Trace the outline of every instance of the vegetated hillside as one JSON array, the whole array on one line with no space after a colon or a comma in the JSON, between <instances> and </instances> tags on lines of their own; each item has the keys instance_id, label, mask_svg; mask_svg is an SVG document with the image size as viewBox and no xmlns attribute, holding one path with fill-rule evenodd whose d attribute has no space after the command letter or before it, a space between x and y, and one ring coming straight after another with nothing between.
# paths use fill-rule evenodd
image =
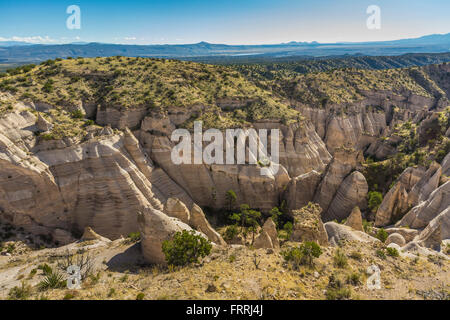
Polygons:
<instances>
[{"instance_id":1,"label":"vegetated hillside","mask_svg":"<svg viewBox=\"0 0 450 320\"><path fill-rule=\"evenodd\" d=\"M445 85L450 78L447 71L438 71L439 67L415 67L399 69L375 70L368 70L352 68L346 69L339 69L322 72L312 72L304 74L299 74L288 68L269 71L263 67L257 66L243 66L238 68L250 79L263 88L279 94L283 97L302 103L320 106L327 103L338 104L354 102L362 99L368 92L389 91L395 94L403 94L407 92L425 97L444 97L448 92ZM438 86L442 84L447 93Z\"/></svg>"},{"instance_id":2,"label":"vegetated hillside","mask_svg":"<svg viewBox=\"0 0 450 320\"><path fill-rule=\"evenodd\" d=\"M331 56L319 57L297 56L278 57L262 56L212 57L206 57L186 58L192 61L202 62L214 64L233 65L235 68L244 72L248 69L252 71L252 67L260 73L281 70L289 70L295 73L303 73L327 71L344 68L372 69L377 70L395 68L401 68L434 64L438 64L450 61L450 53L412 53L396 56L375 56L357 55Z\"/></svg>"},{"instance_id":3,"label":"vegetated hillside","mask_svg":"<svg viewBox=\"0 0 450 320\"><path fill-rule=\"evenodd\" d=\"M23 101L43 102L56 106L69 106L78 105L81 101L85 104L97 104L117 107L121 109L145 106L149 109L160 109L165 110L171 107L187 107L201 105L215 107L220 100L229 99L245 104L248 108L246 114L237 118L244 120L255 120L263 118L288 119L297 119L298 113L287 106L275 95L258 87L235 70L228 68L174 60L139 58L111 57L105 58L49 60L37 66L27 65L10 71L0 79L0 90L10 92Z\"/></svg>"}]
</instances>

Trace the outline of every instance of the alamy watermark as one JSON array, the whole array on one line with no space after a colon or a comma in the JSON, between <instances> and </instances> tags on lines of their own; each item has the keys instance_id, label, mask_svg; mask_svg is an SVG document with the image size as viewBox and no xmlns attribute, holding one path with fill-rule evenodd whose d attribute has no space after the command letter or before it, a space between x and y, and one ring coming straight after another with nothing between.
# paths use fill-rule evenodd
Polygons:
<instances>
[{"instance_id":1,"label":"alamy watermark","mask_svg":"<svg viewBox=\"0 0 450 320\"><path fill-rule=\"evenodd\" d=\"M66 13L71 15L66 19L66 26L69 30L80 29L81 29L81 10L79 6L77 5L71 5L67 7L66 12Z\"/></svg>"},{"instance_id":2,"label":"alamy watermark","mask_svg":"<svg viewBox=\"0 0 450 320\"><path fill-rule=\"evenodd\" d=\"M174 146L171 152L171 160L175 165L186 164L216 164L220 165L249 164L259 165L261 169L260 175L271 176L277 174L279 167L279 148L280 134L279 129L270 129L270 136L267 129L259 129L258 132L253 128L247 129L226 129L224 133L217 129L208 129L203 134L201 121L194 121L194 138L187 129L177 129L172 132L171 141L179 144ZM270 156L268 150L268 140L270 140ZM203 142L210 142L204 149ZM246 163L246 150L248 150L248 160ZM246 142L248 139L248 149Z\"/></svg>"},{"instance_id":3,"label":"alamy watermark","mask_svg":"<svg viewBox=\"0 0 450 320\"><path fill-rule=\"evenodd\" d=\"M371 5L367 7L366 12L366 13L371 15L366 19L366 25L368 29L373 30L377 30L381 29L381 10L379 6L375 5Z\"/></svg>"}]
</instances>

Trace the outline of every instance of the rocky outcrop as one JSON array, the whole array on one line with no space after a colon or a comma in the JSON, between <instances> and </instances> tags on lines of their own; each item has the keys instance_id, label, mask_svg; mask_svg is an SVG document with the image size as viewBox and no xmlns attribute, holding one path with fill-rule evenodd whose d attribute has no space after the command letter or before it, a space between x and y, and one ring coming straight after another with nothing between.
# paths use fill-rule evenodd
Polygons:
<instances>
[{"instance_id":1,"label":"rocky outcrop","mask_svg":"<svg viewBox=\"0 0 450 320\"><path fill-rule=\"evenodd\" d=\"M318 203L324 212L323 217L324 221L328 221L332 220L331 215L328 214L328 209L336 194L341 184L348 175L357 167L363 159L361 153L351 149L341 148L336 151L332 160L325 171L323 178L316 191L314 198L314 202Z\"/></svg>"},{"instance_id":2,"label":"rocky outcrop","mask_svg":"<svg viewBox=\"0 0 450 320\"><path fill-rule=\"evenodd\" d=\"M432 192L438 187L442 170L441 166L437 163L433 162L425 173L422 177L413 187L408 195L408 203L413 206L414 206L427 199Z\"/></svg>"},{"instance_id":3,"label":"rocky outcrop","mask_svg":"<svg viewBox=\"0 0 450 320\"><path fill-rule=\"evenodd\" d=\"M272 249L274 246L271 238L265 230L262 230L258 236L255 240L253 246L256 249Z\"/></svg>"},{"instance_id":4,"label":"rocky outcrop","mask_svg":"<svg viewBox=\"0 0 450 320\"><path fill-rule=\"evenodd\" d=\"M391 228L386 228L385 230L389 235L395 233L399 234L405 239L406 243L410 242L411 241L417 236L418 236L420 232L419 231L415 229L403 228L397 228L393 227Z\"/></svg>"},{"instance_id":5,"label":"rocky outcrop","mask_svg":"<svg viewBox=\"0 0 450 320\"><path fill-rule=\"evenodd\" d=\"M201 232L207 236L210 240L218 245L226 245L226 243L220 235L211 226L205 216L202 209L198 205L194 204L190 212L190 216L189 225L196 230Z\"/></svg>"},{"instance_id":6,"label":"rocky outcrop","mask_svg":"<svg viewBox=\"0 0 450 320\"><path fill-rule=\"evenodd\" d=\"M368 190L368 185L364 176L359 171L355 171L346 177L339 187L337 192L332 201L324 218L327 221L336 219L339 221L348 217L354 207L357 206L364 209L367 207L367 202L366 198Z\"/></svg>"},{"instance_id":7,"label":"rocky outcrop","mask_svg":"<svg viewBox=\"0 0 450 320\"><path fill-rule=\"evenodd\" d=\"M275 224L271 218L268 218L264 224L261 230L260 234L255 241L254 247L257 248L266 248L279 249L280 247L277 230ZM268 237L270 240L269 242L267 239Z\"/></svg>"},{"instance_id":8,"label":"rocky outcrop","mask_svg":"<svg viewBox=\"0 0 450 320\"><path fill-rule=\"evenodd\" d=\"M320 216L322 211L319 205L311 203L299 210L294 210L292 213L294 218L293 231L290 238L291 241L296 241L300 242L309 241L315 241L322 245L328 245L328 239L327 234L325 230Z\"/></svg>"},{"instance_id":9,"label":"rocky outcrop","mask_svg":"<svg viewBox=\"0 0 450 320\"><path fill-rule=\"evenodd\" d=\"M184 230L191 231L191 227L181 221L180 220L166 215L160 211L152 208L145 208L143 211L139 212L137 217L141 238L141 248L144 259L149 263L156 264L167 264L164 253L162 251L162 245L163 241L172 239L175 234ZM203 234L196 233L205 237Z\"/></svg>"},{"instance_id":10,"label":"rocky outcrop","mask_svg":"<svg viewBox=\"0 0 450 320\"><path fill-rule=\"evenodd\" d=\"M446 239L450 239L450 206L432 220L430 222L424 230L419 234L418 240L422 242L425 246L430 248L434 248L440 246L442 240Z\"/></svg>"},{"instance_id":11,"label":"rocky outcrop","mask_svg":"<svg viewBox=\"0 0 450 320\"><path fill-rule=\"evenodd\" d=\"M347 219L345 223L345 225L350 227L355 230L360 231L364 231L362 221L362 215L360 210L359 207L354 207Z\"/></svg>"},{"instance_id":12,"label":"rocky outcrop","mask_svg":"<svg viewBox=\"0 0 450 320\"><path fill-rule=\"evenodd\" d=\"M397 180L394 185L385 196L376 213L375 222L375 226L385 226L390 224L395 220L400 219L407 211L412 206L408 199L408 195L414 186L422 177L424 173L423 170L410 167L404 170L404 171Z\"/></svg>"},{"instance_id":13,"label":"rocky outcrop","mask_svg":"<svg viewBox=\"0 0 450 320\"><path fill-rule=\"evenodd\" d=\"M178 199L176 198L169 198L166 203L164 209L164 213L171 217L177 218L178 219L187 224L189 224L190 218L190 213L188 209L185 204Z\"/></svg>"},{"instance_id":14,"label":"rocky outcrop","mask_svg":"<svg viewBox=\"0 0 450 320\"><path fill-rule=\"evenodd\" d=\"M363 232L355 230L347 226L334 222L328 222L324 224L328 238L329 244L337 244L343 240L353 241L368 242L379 242L379 240Z\"/></svg>"},{"instance_id":15,"label":"rocky outcrop","mask_svg":"<svg viewBox=\"0 0 450 320\"><path fill-rule=\"evenodd\" d=\"M397 222L396 226L408 226L416 229L425 228L428 224L432 220L437 217L440 213L447 209L450 205L450 181L449 181L432 192L428 199L410 210L399 222Z\"/></svg>"},{"instance_id":16,"label":"rocky outcrop","mask_svg":"<svg viewBox=\"0 0 450 320\"><path fill-rule=\"evenodd\" d=\"M47 132L52 130L53 126L53 124L52 124L43 117L42 116L40 113L38 116L38 119L36 125L39 131L42 132Z\"/></svg>"},{"instance_id":17,"label":"rocky outcrop","mask_svg":"<svg viewBox=\"0 0 450 320\"><path fill-rule=\"evenodd\" d=\"M400 246L404 246L406 243L405 239L404 238L401 234L397 233L391 233L386 240L385 244L388 245L392 243L394 243Z\"/></svg>"},{"instance_id":18,"label":"rocky outcrop","mask_svg":"<svg viewBox=\"0 0 450 320\"><path fill-rule=\"evenodd\" d=\"M287 190L285 194L285 198L287 202L288 209L291 210L299 209L305 206L312 201L317 187L321 180L321 175L317 171L313 170L313 171L306 173L291 179L287 187Z\"/></svg>"},{"instance_id":19,"label":"rocky outcrop","mask_svg":"<svg viewBox=\"0 0 450 320\"><path fill-rule=\"evenodd\" d=\"M448 177L450 177L450 151L446 156L442 162L442 174ZM450 126L448 131L450 132Z\"/></svg>"},{"instance_id":20,"label":"rocky outcrop","mask_svg":"<svg viewBox=\"0 0 450 320\"><path fill-rule=\"evenodd\" d=\"M94 231L91 227L86 227L83 234L81 238L81 241L90 241L97 240L109 242L110 240L106 238L101 236Z\"/></svg>"}]
</instances>

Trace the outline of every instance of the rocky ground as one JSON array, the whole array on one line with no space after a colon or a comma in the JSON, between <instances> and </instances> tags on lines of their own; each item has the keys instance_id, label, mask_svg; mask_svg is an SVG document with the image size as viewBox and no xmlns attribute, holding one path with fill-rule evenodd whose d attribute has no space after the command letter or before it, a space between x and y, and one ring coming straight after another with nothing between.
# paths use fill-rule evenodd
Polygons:
<instances>
[{"instance_id":1,"label":"rocky ground","mask_svg":"<svg viewBox=\"0 0 450 320\"><path fill-rule=\"evenodd\" d=\"M299 243L287 242L282 244L281 251L270 249L253 249L240 245L234 245L214 248L211 254L198 264L180 268L144 264L138 242L136 243L128 239L120 239L113 241L101 239L75 242L64 247L12 252L12 256L0 256L0 299L19 298L11 294L14 287L25 288L27 293L23 298L30 299L135 299L171 299L406 299L450 299L450 260L434 255L414 257L379 255L380 250L384 251L385 245L378 242L370 243L355 241L341 241L338 247L322 247L323 253L315 262L313 267L305 266L295 269L287 263L280 253ZM41 266L48 264L53 270L57 270L57 265L68 251L72 253L84 250L92 256L95 263L91 275L82 282L81 290L70 290L65 287L45 290L39 289L39 284L45 276ZM367 268L375 264L381 269L381 288L372 290L367 287L367 281L370 276L367 272ZM342 283L342 287L336 291L330 288L330 277L334 274ZM345 258L336 260L336 252L344 253ZM448 246L446 254L450 254Z\"/></svg>"}]
</instances>

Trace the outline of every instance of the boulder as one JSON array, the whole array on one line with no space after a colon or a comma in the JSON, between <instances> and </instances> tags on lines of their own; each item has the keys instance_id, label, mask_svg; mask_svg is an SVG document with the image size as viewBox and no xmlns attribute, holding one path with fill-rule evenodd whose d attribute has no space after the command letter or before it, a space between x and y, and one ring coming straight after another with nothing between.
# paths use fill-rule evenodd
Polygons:
<instances>
[{"instance_id":1,"label":"boulder","mask_svg":"<svg viewBox=\"0 0 450 320\"><path fill-rule=\"evenodd\" d=\"M198 205L194 204L190 212L190 216L189 225L198 231L199 231L206 235L210 240L218 245L226 245L226 243L223 239L211 226L207 220L202 209Z\"/></svg>"},{"instance_id":2,"label":"boulder","mask_svg":"<svg viewBox=\"0 0 450 320\"><path fill-rule=\"evenodd\" d=\"M151 208L145 208L144 210L138 213L138 223L141 236L141 248L144 259L149 263L158 264L166 264L165 256L162 250L162 245L163 241L172 239L176 232L182 232L183 230L192 231L191 227L180 220L176 218L170 217L158 210ZM207 237L201 233L195 232L205 238Z\"/></svg>"},{"instance_id":3,"label":"boulder","mask_svg":"<svg viewBox=\"0 0 450 320\"><path fill-rule=\"evenodd\" d=\"M164 214L165 212L168 216L177 218L186 224L189 224L190 218L190 213L186 205L177 198L169 198L166 203L164 209Z\"/></svg>"},{"instance_id":4,"label":"boulder","mask_svg":"<svg viewBox=\"0 0 450 320\"><path fill-rule=\"evenodd\" d=\"M267 249L272 249L274 246L272 242L271 238L268 233L264 230L263 229L255 240L253 246L255 247L253 248L260 249L262 248Z\"/></svg>"},{"instance_id":5,"label":"boulder","mask_svg":"<svg viewBox=\"0 0 450 320\"><path fill-rule=\"evenodd\" d=\"M36 125L39 131L42 132L47 132L52 130L53 128L53 124L52 124L39 114L38 117Z\"/></svg>"},{"instance_id":6,"label":"boulder","mask_svg":"<svg viewBox=\"0 0 450 320\"><path fill-rule=\"evenodd\" d=\"M355 230L360 231L364 231L362 223L362 216L359 207L354 207L347 219L347 220L345 223L345 225L350 227Z\"/></svg>"},{"instance_id":7,"label":"boulder","mask_svg":"<svg viewBox=\"0 0 450 320\"><path fill-rule=\"evenodd\" d=\"M262 228L262 230L266 232L269 236L271 239L273 246L274 249L279 249L280 245L279 244L278 234L275 223L274 222L272 219L273 218L268 218L264 224Z\"/></svg>"},{"instance_id":8,"label":"boulder","mask_svg":"<svg viewBox=\"0 0 450 320\"><path fill-rule=\"evenodd\" d=\"M389 235L395 233L399 234L405 239L406 243L410 242L411 241L417 236L419 235L419 231L415 229L403 228L399 228L394 227L390 228L386 228L385 230Z\"/></svg>"},{"instance_id":9,"label":"boulder","mask_svg":"<svg viewBox=\"0 0 450 320\"><path fill-rule=\"evenodd\" d=\"M87 241L98 240L103 241L110 242L110 240L106 238L101 236L95 232L92 228L88 226L89 227L85 227L84 232L81 238L81 241Z\"/></svg>"},{"instance_id":10,"label":"boulder","mask_svg":"<svg viewBox=\"0 0 450 320\"><path fill-rule=\"evenodd\" d=\"M406 243L406 242L403 236L397 233L393 233L389 235L385 243L388 245L392 243L394 243L400 246L404 246Z\"/></svg>"},{"instance_id":11,"label":"boulder","mask_svg":"<svg viewBox=\"0 0 450 320\"><path fill-rule=\"evenodd\" d=\"M378 242L381 241L369 235L364 232L354 230L348 226L343 225L335 222L328 222L324 224L326 232L328 235L328 240L330 243L334 243L338 244L342 240L354 241L367 242Z\"/></svg>"},{"instance_id":12,"label":"boulder","mask_svg":"<svg viewBox=\"0 0 450 320\"><path fill-rule=\"evenodd\" d=\"M328 238L324 226L320 217L322 210L318 204L310 203L308 205L299 210L294 210L292 213L294 218L293 231L290 238L291 241L296 241L300 242L307 241L315 241L322 245L328 245Z\"/></svg>"},{"instance_id":13,"label":"boulder","mask_svg":"<svg viewBox=\"0 0 450 320\"><path fill-rule=\"evenodd\" d=\"M324 216L324 220L328 221L336 219L339 221L348 217L355 206L362 208L366 208L367 202L366 198L368 190L368 185L364 176L359 171L355 171L346 177L339 187L338 190L331 203L328 210Z\"/></svg>"}]
</instances>

